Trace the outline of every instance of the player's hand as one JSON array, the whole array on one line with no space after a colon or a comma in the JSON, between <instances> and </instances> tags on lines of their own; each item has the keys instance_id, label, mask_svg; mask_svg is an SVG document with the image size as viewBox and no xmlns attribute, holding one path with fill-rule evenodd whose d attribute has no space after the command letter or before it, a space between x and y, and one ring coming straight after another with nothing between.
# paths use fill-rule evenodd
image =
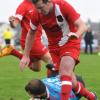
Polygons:
<instances>
[{"instance_id":1,"label":"player's hand","mask_svg":"<svg viewBox=\"0 0 100 100\"><path fill-rule=\"evenodd\" d=\"M66 45L65 44L69 41L67 40L72 39L79 38L77 34L72 32L70 32L70 33L62 37L58 44L60 46Z\"/></svg>"},{"instance_id":2,"label":"player's hand","mask_svg":"<svg viewBox=\"0 0 100 100\"><path fill-rule=\"evenodd\" d=\"M10 16L9 18L9 22L11 22L15 20L15 17L14 16Z\"/></svg>"},{"instance_id":3,"label":"player's hand","mask_svg":"<svg viewBox=\"0 0 100 100\"><path fill-rule=\"evenodd\" d=\"M20 62L20 66L19 64L21 70L22 72L24 68L29 65L30 59L30 58L25 55L24 55L21 60Z\"/></svg>"},{"instance_id":4,"label":"player's hand","mask_svg":"<svg viewBox=\"0 0 100 100\"><path fill-rule=\"evenodd\" d=\"M10 16L8 20L9 20L10 24L11 27L14 28L16 27L16 18L14 16Z\"/></svg>"},{"instance_id":5,"label":"player's hand","mask_svg":"<svg viewBox=\"0 0 100 100\"><path fill-rule=\"evenodd\" d=\"M58 44L60 46L62 46L67 43L67 42L69 38L67 35L66 35L62 37Z\"/></svg>"},{"instance_id":6,"label":"player's hand","mask_svg":"<svg viewBox=\"0 0 100 100\"><path fill-rule=\"evenodd\" d=\"M79 37L76 33L72 32L71 31L68 35L69 39L79 38Z\"/></svg>"}]
</instances>

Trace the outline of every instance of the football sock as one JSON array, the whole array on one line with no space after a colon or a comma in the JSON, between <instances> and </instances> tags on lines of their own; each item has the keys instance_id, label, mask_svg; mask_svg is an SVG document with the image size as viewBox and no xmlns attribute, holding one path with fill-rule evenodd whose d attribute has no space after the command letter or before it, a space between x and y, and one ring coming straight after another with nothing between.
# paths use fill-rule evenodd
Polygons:
<instances>
[{"instance_id":1,"label":"football sock","mask_svg":"<svg viewBox=\"0 0 100 100\"><path fill-rule=\"evenodd\" d=\"M94 94L86 89L83 85L82 83L78 82L77 83L77 84L75 88L72 90L74 90L76 94L80 94L80 95L85 97L86 98L90 100L94 100Z\"/></svg>"},{"instance_id":2,"label":"football sock","mask_svg":"<svg viewBox=\"0 0 100 100\"><path fill-rule=\"evenodd\" d=\"M72 78L71 77L66 75L62 75L60 79L61 81L61 100L69 100L71 89L72 91Z\"/></svg>"},{"instance_id":3,"label":"football sock","mask_svg":"<svg viewBox=\"0 0 100 100\"><path fill-rule=\"evenodd\" d=\"M13 51L12 49L11 55L15 56L20 59L23 57L23 54L18 51L19 50L14 49Z\"/></svg>"}]
</instances>

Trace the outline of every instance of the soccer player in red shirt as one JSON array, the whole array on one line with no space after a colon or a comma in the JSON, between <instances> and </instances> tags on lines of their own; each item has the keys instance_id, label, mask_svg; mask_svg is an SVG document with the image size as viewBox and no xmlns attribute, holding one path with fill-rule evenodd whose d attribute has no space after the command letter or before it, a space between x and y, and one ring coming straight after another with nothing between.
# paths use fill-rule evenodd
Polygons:
<instances>
[{"instance_id":1,"label":"soccer player in red shirt","mask_svg":"<svg viewBox=\"0 0 100 100\"><path fill-rule=\"evenodd\" d=\"M36 10L34 6L31 1L32 0L24 0L18 7L16 11L16 12L15 16L11 16L9 19L11 26L15 28L19 23L21 24L22 32L20 39L20 43L23 49L24 49L25 45L26 38L28 31L30 28L30 20L34 12L34 10ZM41 67L41 63L40 60L42 60L47 63L52 63L52 60L50 54L48 50L43 44L41 41L42 29L41 25L38 25L38 28L36 36L35 41L36 42L32 43L32 48L30 52L30 57L31 61L29 65L30 68L35 71L39 71ZM7 46L7 48L4 48L3 53L4 56L7 50L8 55L9 53L11 54L18 57L20 59L22 58L23 54L22 54L18 51L10 46ZM8 53L9 48L10 50ZM21 68L22 70L24 69L22 68Z\"/></svg>"},{"instance_id":2,"label":"soccer player in red shirt","mask_svg":"<svg viewBox=\"0 0 100 100\"><path fill-rule=\"evenodd\" d=\"M77 13L73 7L64 0L32 0L32 1L35 6L37 10L37 12L35 12L31 20L30 27L31 25L31 28L27 36L25 47L25 53L20 63L20 66L23 67L28 63L30 48L31 50L31 45L29 45L33 40L34 35L36 34L37 27L40 23L41 24L47 35L49 44L48 46L54 63L56 67L54 68L59 71L61 83L62 88L61 89L61 100L69 100L69 96L72 89L72 86L75 92L80 94L89 100L97 100L96 97L95 93L89 92L86 88L85 89L81 83L77 82L73 71L75 67L76 63L77 65L79 61L80 49L80 43L81 37L84 32L86 32L87 28L85 24L80 17L80 14Z\"/></svg>"}]
</instances>

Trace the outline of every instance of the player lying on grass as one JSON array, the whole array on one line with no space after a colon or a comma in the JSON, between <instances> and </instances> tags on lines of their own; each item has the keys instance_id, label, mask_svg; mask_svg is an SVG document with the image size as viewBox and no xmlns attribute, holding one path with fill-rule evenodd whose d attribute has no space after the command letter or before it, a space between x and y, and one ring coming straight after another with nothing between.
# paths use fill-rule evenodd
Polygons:
<instances>
[{"instance_id":1,"label":"player lying on grass","mask_svg":"<svg viewBox=\"0 0 100 100\"><path fill-rule=\"evenodd\" d=\"M36 100L34 99L43 100L61 100L60 97L61 82L60 81L59 75L55 76L57 77L46 78L42 80L37 79L33 79L26 84L25 89L27 93L31 96L31 99L29 100ZM74 91L71 91L70 96L70 100L78 100L82 97L81 96L74 93ZM77 80L81 82L83 85L84 87L84 82L82 78L78 76L77 75Z\"/></svg>"}]
</instances>

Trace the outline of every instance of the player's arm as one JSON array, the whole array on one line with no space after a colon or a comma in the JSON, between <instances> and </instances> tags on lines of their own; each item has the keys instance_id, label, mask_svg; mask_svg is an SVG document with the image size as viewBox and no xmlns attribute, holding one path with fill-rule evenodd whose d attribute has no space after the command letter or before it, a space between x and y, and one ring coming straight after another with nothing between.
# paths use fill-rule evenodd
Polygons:
<instances>
[{"instance_id":1,"label":"player's arm","mask_svg":"<svg viewBox=\"0 0 100 100\"><path fill-rule=\"evenodd\" d=\"M87 31L87 26L86 25L81 18L79 18L74 22L76 23L74 23L77 29L77 32L76 33L78 37L81 37L83 34L84 33Z\"/></svg>"},{"instance_id":2,"label":"player's arm","mask_svg":"<svg viewBox=\"0 0 100 100\"><path fill-rule=\"evenodd\" d=\"M80 17L74 22L74 23L77 29L77 31L75 33L73 32L68 33L66 37L68 37L65 39L69 40L68 39L78 38L82 38L81 37L87 30L87 26L86 25Z\"/></svg>"},{"instance_id":3,"label":"player's arm","mask_svg":"<svg viewBox=\"0 0 100 100\"><path fill-rule=\"evenodd\" d=\"M79 15L76 11L67 1L63 0L61 3L62 11L64 15L64 18L65 16L66 20L68 20L68 22L72 23L74 25L76 25L74 26L78 29L77 30L76 32L69 32L68 34L61 38L60 43L59 41L59 46L63 46L69 39L74 38L80 38L81 37L83 33L87 31L87 28L85 24L81 18L80 17L80 13Z\"/></svg>"},{"instance_id":4,"label":"player's arm","mask_svg":"<svg viewBox=\"0 0 100 100\"><path fill-rule=\"evenodd\" d=\"M20 68L22 71L25 67L25 66L29 65L30 61L30 56L29 58L31 48L36 35L37 28L33 30L34 29L30 28L27 35L25 45L24 54L20 62Z\"/></svg>"},{"instance_id":5,"label":"player's arm","mask_svg":"<svg viewBox=\"0 0 100 100\"><path fill-rule=\"evenodd\" d=\"M10 25L12 28L16 28L17 25L20 24L20 23L23 19L24 15L25 16L27 9L26 11L27 8L25 3L23 1L17 8L14 16L10 16L9 19Z\"/></svg>"},{"instance_id":6,"label":"player's arm","mask_svg":"<svg viewBox=\"0 0 100 100\"><path fill-rule=\"evenodd\" d=\"M29 55L33 42L35 38L36 32L36 30L34 30L30 29L27 35L26 39L24 52L25 56L29 57Z\"/></svg>"},{"instance_id":7,"label":"player's arm","mask_svg":"<svg viewBox=\"0 0 100 100\"><path fill-rule=\"evenodd\" d=\"M37 11L34 10L34 13L30 20L30 30L28 32L26 39L24 52L25 56L29 57L29 54L33 43L36 35L38 33L36 32L39 28L40 23L39 25L39 19Z\"/></svg>"},{"instance_id":8,"label":"player's arm","mask_svg":"<svg viewBox=\"0 0 100 100\"><path fill-rule=\"evenodd\" d=\"M67 9L66 13L68 16L68 20L72 22L76 27L77 28L77 32L75 32L75 33L78 38L82 36L83 33L87 31L87 28L84 22L81 18L79 13L74 9L76 8L74 8L69 4L65 1L65 3L64 4L66 8L67 6L68 11Z\"/></svg>"},{"instance_id":9,"label":"player's arm","mask_svg":"<svg viewBox=\"0 0 100 100\"><path fill-rule=\"evenodd\" d=\"M31 48L35 37L36 31L37 30L32 30L31 28L28 32L26 39L25 45L24 54L20 62L20 68L23 72L23 70L25 67L25 66L29 65L30 61L30 56L29 58Z\"/></svg>"},{"instance_id":10,"label":"player's arm","mask_svg":"<svg viewBox=\"0 0 100 100\"><path fill-rule=\"evenodd\" d=\"M27 35L25 44L24 55L21 60L20 63L20 68L23 69L24 69L25 66L29 64L30 60L29 56L31 48L35 38L37 32L36 31L38 30L39 20L37 19L38 17L37 11L36 14L34 11L34 14L30 20L31 20L30 23L30 28Z\"/></svg>"},{"instance_id":11,"label":"player's arm","mask_svg":"<svg viewBox=\"0 0 100 100\"><path fill-rule=\"evenodd\" d=\"M80 14L74 9L76 8L74 8L66 1L65 0L62 4L62 6L64 6L63 10L64 9L68 9L66 10L64 10L65 16L69 22L73 23L76 27L77 28L77 32L75 32L76 36L79 37L85 32L87 31L87 28L85 24L81 18L80 19Z\"/></svg>"}]
</instances>

